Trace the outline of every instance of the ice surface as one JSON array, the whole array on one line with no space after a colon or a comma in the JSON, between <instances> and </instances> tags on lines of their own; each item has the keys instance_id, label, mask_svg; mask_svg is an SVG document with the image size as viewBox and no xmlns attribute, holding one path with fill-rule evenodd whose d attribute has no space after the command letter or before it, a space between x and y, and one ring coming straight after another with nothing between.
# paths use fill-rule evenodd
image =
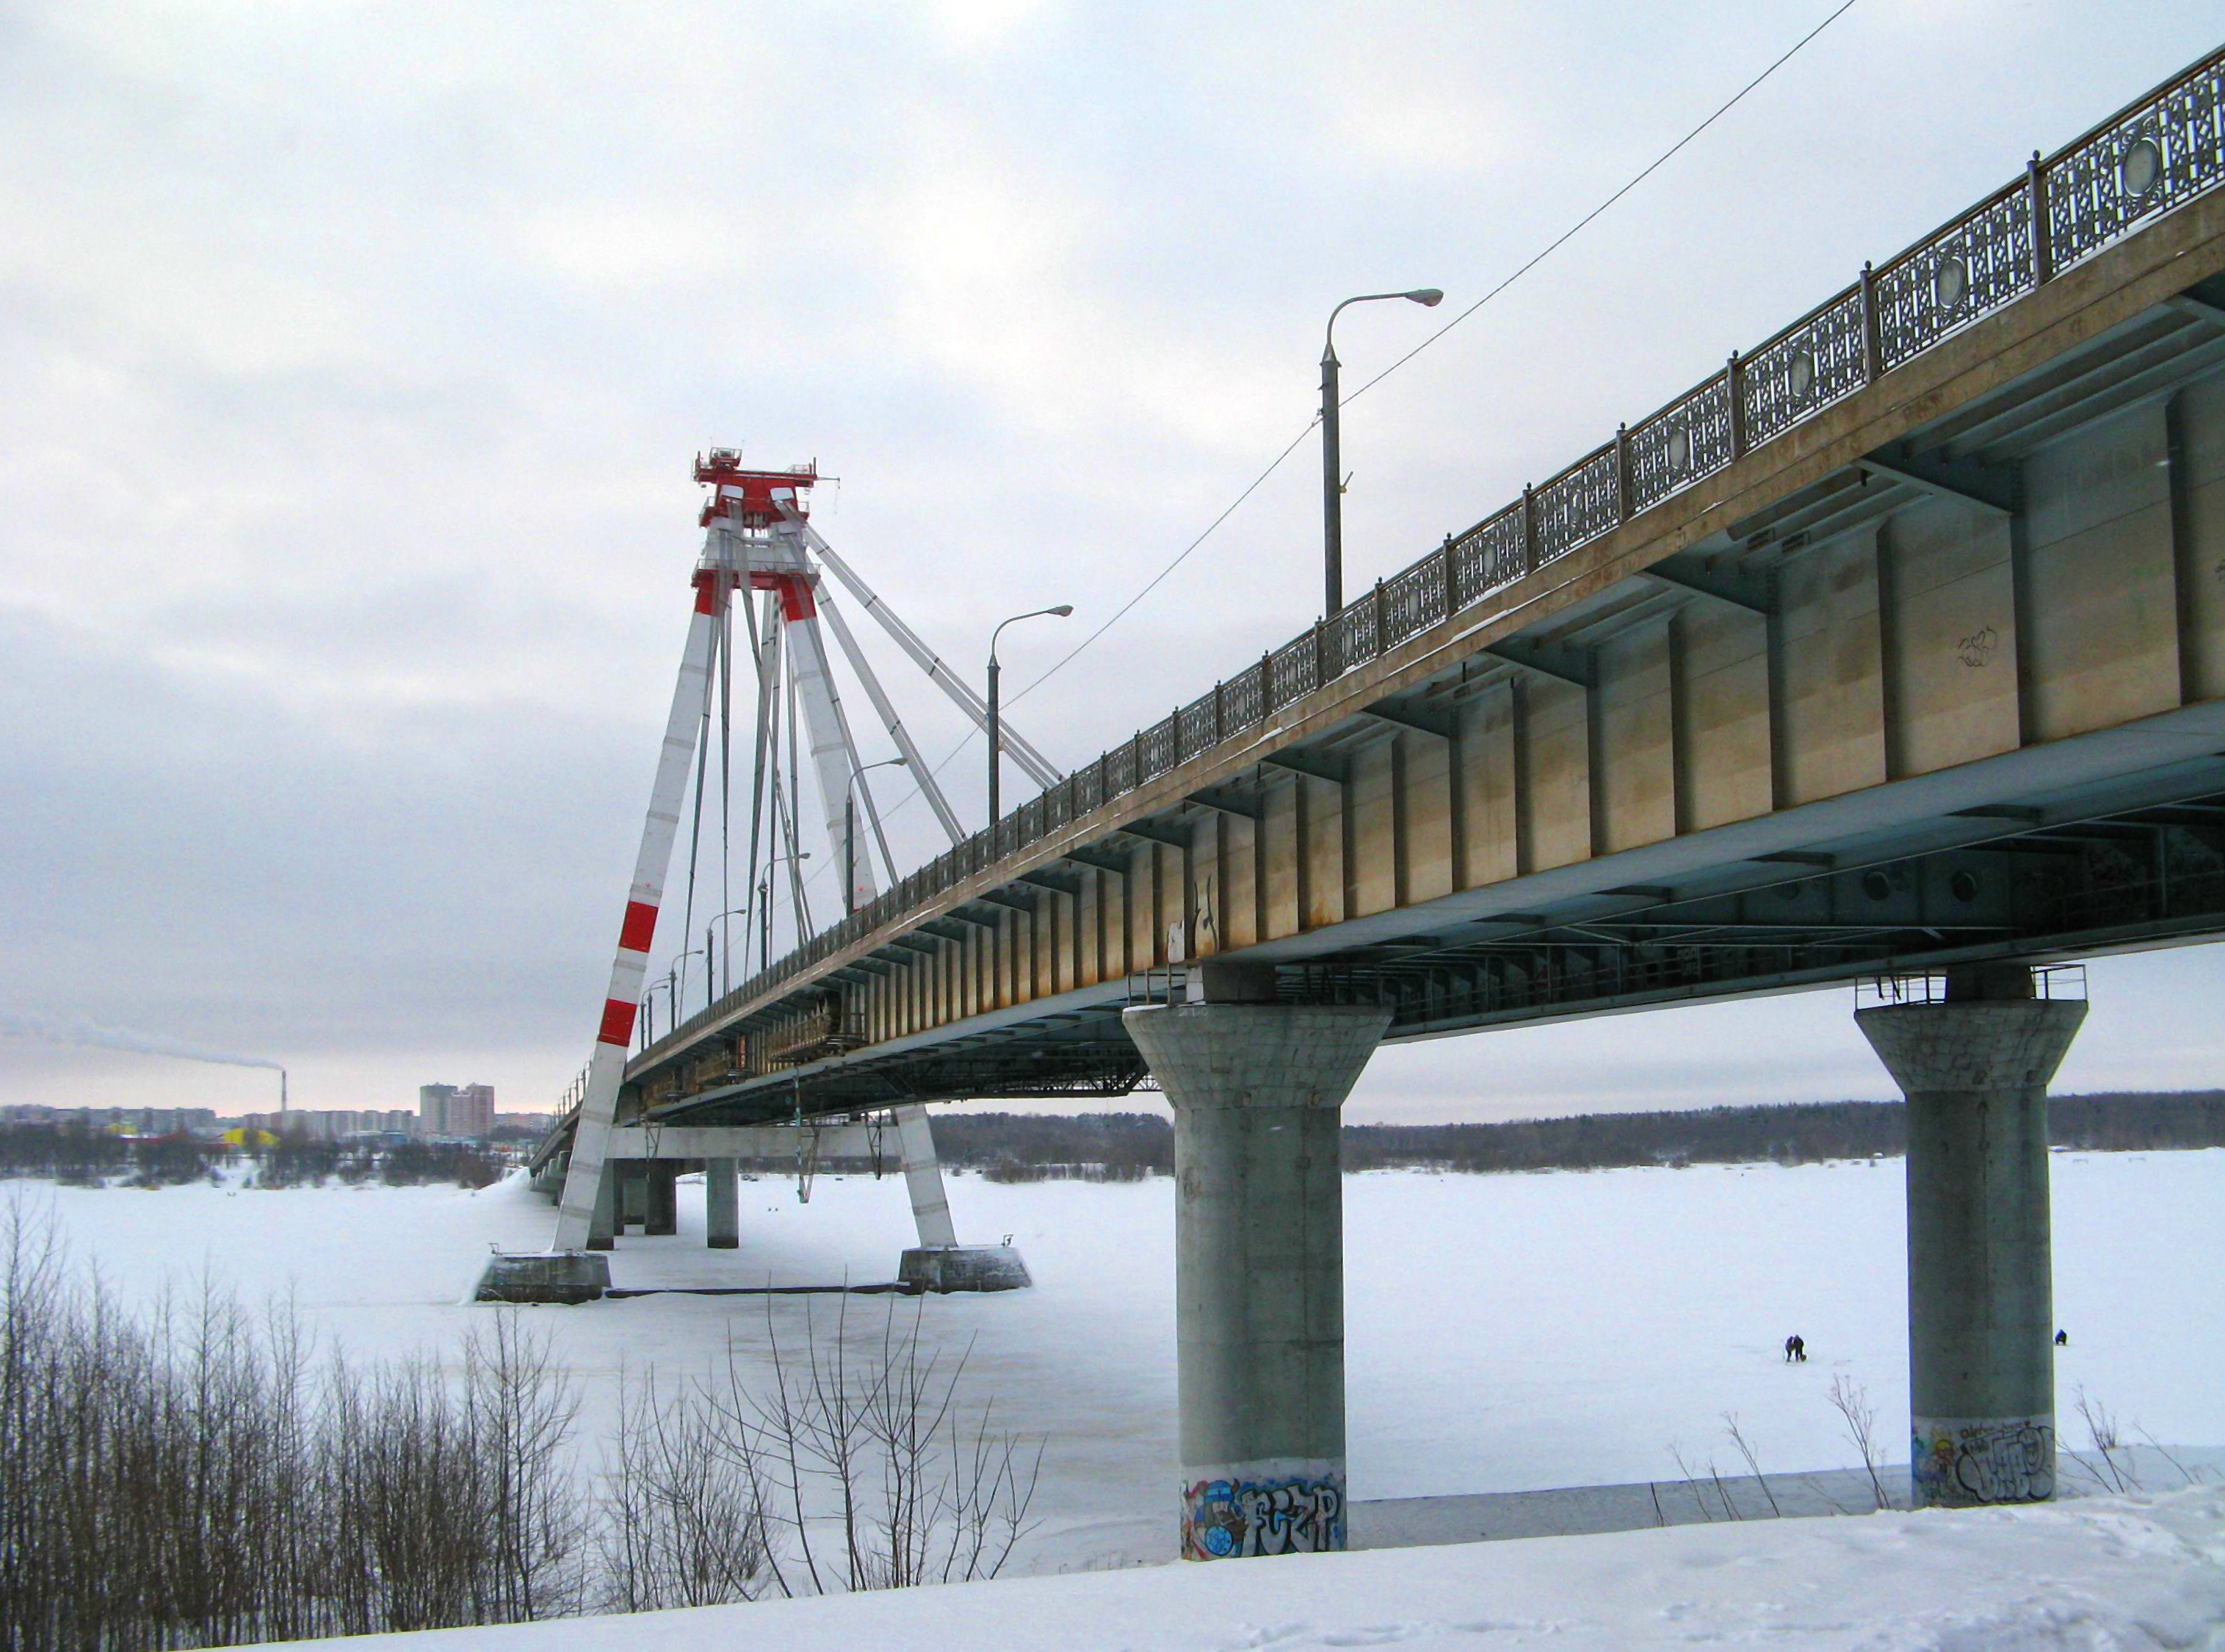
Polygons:
<instances>
[{"instance_id":1,"label":"ice surface","mask_svg":"<svg viewBox=\"0 0 2225 1652\"><path fill-rule=\"evenodd\" d=\"M1468 1176L1377 1172L1346 1181L1350 1479L1358 1500L1674 1479L1673 1440L1693 1464L1735 1465L1719 1415L1734 1411L1772 1474L1854 1464L1824 1395L1835 1371L1867 1385L1886 1451L1899 1457L1906 1411L1901 1166L1883 1163ZM1070 1572L1164 1557L1173 1544L1176 1469L1171 1183L998 1185L968 1175L949 1185L961 1238L1015 1237L1039 1284L1034 1292L897 1301L936 1344L972 1346L969 1386L1011 1427L1049 1440L1036 1533L1017 1569ZM548 1242L552 1207L515 1181L485 1190L72 1190L17 1183L35 1202L52 1199L72 1242L130 1294L189 1281L205 1262L251 1299L288 1289L321 1333L359 1353L451 1352L469 1319L494 1311L465 1302L489 1244L536 1250ZM2086 1443L2070 1407L2080 1385L2165 1443L2225 1444L2225 1152L2058 1155L2053 1159L2057 1316L2072 1339L2058 1357L2065 1443ZM682 1181L677 1237L624 1237L612 1260L618 1285L838 1282L889 1280L913 1230L900 1178L821 1178L808 1206L772 1176L743 1184L741 1250L704 1249L700 1180ZM699 1373L734 1341L745 1368L762 1369L768 1320L789 1343L846 1302L853 1333L877 1332L890 1299L655 1296L531 1312L587 1392L580 1430L591 1453L610 1421L619 1365ZM1780 1346L1793 1330L1806 1337L1810 1363L1787 1367Z\"/></svg>"}]
</instances>

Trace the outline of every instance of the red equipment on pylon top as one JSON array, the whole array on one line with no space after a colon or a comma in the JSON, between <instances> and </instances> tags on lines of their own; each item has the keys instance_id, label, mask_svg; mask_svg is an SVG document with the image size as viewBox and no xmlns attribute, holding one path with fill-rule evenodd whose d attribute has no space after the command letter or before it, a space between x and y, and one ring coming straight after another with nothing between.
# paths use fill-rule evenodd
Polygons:
<instances>
[{"instance_id":1,"label":"red equipment on pylon top","mask_svg":"<svg viewBox=\"0 0 2225 1652\"><path fill-rule=\"evenodd\" d=\"M742 468L740 450L714 447L694 459L694 479L715 490L700 513L698 525L707 527L716 518L737 519L746 528L763 530L783 519L783 503L802 517L808 515L804 492L819 479L815 459L808 464L777 471L753 471ZM776 502L776 493L787 493L787 500Z\"/></svg>"}]
</instances>

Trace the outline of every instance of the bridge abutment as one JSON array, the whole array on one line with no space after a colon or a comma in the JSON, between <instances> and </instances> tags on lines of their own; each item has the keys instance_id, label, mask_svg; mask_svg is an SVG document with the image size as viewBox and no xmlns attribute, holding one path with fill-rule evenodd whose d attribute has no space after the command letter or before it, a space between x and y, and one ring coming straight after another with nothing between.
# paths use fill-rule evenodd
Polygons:
<instances>
[{"instance_id":1,"label":"bridge abutment","mask_svg":"<svg viewBox=\"0 0 2225 1652\"><path fill-rule=\"evenodd\" d=\"M708 1249L738 1249L738 1161L732 1158L709 1158L705 1162L706 1211L706 1244Z\"/></svg>"},{"instance_id":2,"label":"bridge abutment","mask_svg":"<svg viewBox=\"0 0 2225 1652\"><path fill-rule=\"evenodd\" d=\"M1163 1086L1176 1116L1178 1370L1182 1462L1182 1554L1193 1559L1344 1548L1347 1538L1340 1109L1389 1022L1389 1011L1366 1006L1309 1006L1209 1001L1128 1010L1124 1024ZM1233 997L1248 983L1230 977Z\"/></svg>"},{"instance_id":3,"label":"bridge abutment","mask_svg":"<svg viewBox=\"0 0 2225 1652\"><path fill-rule=\"evenodd\" d=\"M2035 998L2032 972L2023 965L1982 965L1949 971L1944 1001L1886 1005L1857 1011L1857 1023L1908 1099L1907 1212L1912 1483L1917 1506L1957 1506L2047 1500L2055 1495L2056 1446L2046 1088L2087 1013L2084 1002Z\"/></svg>"}]
</instances>

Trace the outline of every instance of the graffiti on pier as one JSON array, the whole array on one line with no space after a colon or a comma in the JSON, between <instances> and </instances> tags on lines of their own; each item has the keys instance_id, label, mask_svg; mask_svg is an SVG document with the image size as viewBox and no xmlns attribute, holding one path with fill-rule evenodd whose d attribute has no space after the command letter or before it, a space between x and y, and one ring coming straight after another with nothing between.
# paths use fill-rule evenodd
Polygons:
<instances>
[{"instance_id":1,"label":"graffiti on pier","mask_svg":"<svg viewBox=\"0 0 2225 1652\"><path fill-rule=\"evenodd\" d=\"M1345 1547L1345 1502L1341 1484L1334 1480L1294 1478L1261 1481L1229 1478L1207 1478L1190 1484L1184 1492L1182 1545L1185 1558L1199 1560L1342 1550Z\"/></svg>"},{"instance_id":2,"label":"graffiti on pier","mask_svg":"<svg viewBox=\"0 0 2225 1652\"><path fill-rule=\"evenodd\" d=\"M2055 1439L2051 1418L1975 1421L1918 1419L1912 1441L1912 1465L1918 1505L1993 1504L2046 1500L2055 1493Z\"/></svg>"}]
</instances>

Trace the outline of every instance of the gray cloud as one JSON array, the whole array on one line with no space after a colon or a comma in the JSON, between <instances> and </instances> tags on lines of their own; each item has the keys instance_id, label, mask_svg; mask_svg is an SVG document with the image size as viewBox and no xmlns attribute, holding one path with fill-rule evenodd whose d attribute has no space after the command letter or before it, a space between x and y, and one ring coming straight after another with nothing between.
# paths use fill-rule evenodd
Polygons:
<instances>
[{"instance_id":1,"label":"gray cloud","mask_svg":"<svg viewBox=\"0 0 2225 1652\"><path fill-rule=\"evenodd\" d=\"M698 446L737 439L769 463L816 456L843 481L821 504L821 526L953 662L975 662L995 617L1049 600L1077 604L1073 630L1007 636L1015 687L1137 587L1310 418L1321 317L1343 292L1433 281L1461 303L1543 244L1827 9L1295 4L1272 16L1011 3L901 8L672 6L645 20L516 5L361 9L46 0L0 16L0 1001L288 1054L305 1104L399 1104L420 1080L473 1064L518 1105L554 1096L584 1051L681 627ZM2090 6L1871 0L1566 252L1351 409L1346 425L1351 577L1387 573L1685 386L2115 104L2215 44L2206 8L2145 7L2137 28ZM1080 763L1311 620L1318 486L1306 447L1179 574L1014 714L1056 760ZM1380 1062L1417 1105L1491 1107L1511 1088L1566 1106L1718 1072L1749 1093L1820 1083L1807 1032L1723 1065L1723 1022L1667 1015L1601 1026L1582 1052L1494 1034ZM194 1080L64 1059L18 1041L0 1049L7 1093L87 1098ZM1422 320L1358 316L1339 341L1355 380L1410 345ZM903 701L930 751L960 742L958 718L910 683ZM933 826L916 807L897 818L900 858L934 851ZM980 818L978 749L949 771L968 820ZM2187 991L2209 978L2192 953L2155 966Z\"/></svg>"}]
</instances>

